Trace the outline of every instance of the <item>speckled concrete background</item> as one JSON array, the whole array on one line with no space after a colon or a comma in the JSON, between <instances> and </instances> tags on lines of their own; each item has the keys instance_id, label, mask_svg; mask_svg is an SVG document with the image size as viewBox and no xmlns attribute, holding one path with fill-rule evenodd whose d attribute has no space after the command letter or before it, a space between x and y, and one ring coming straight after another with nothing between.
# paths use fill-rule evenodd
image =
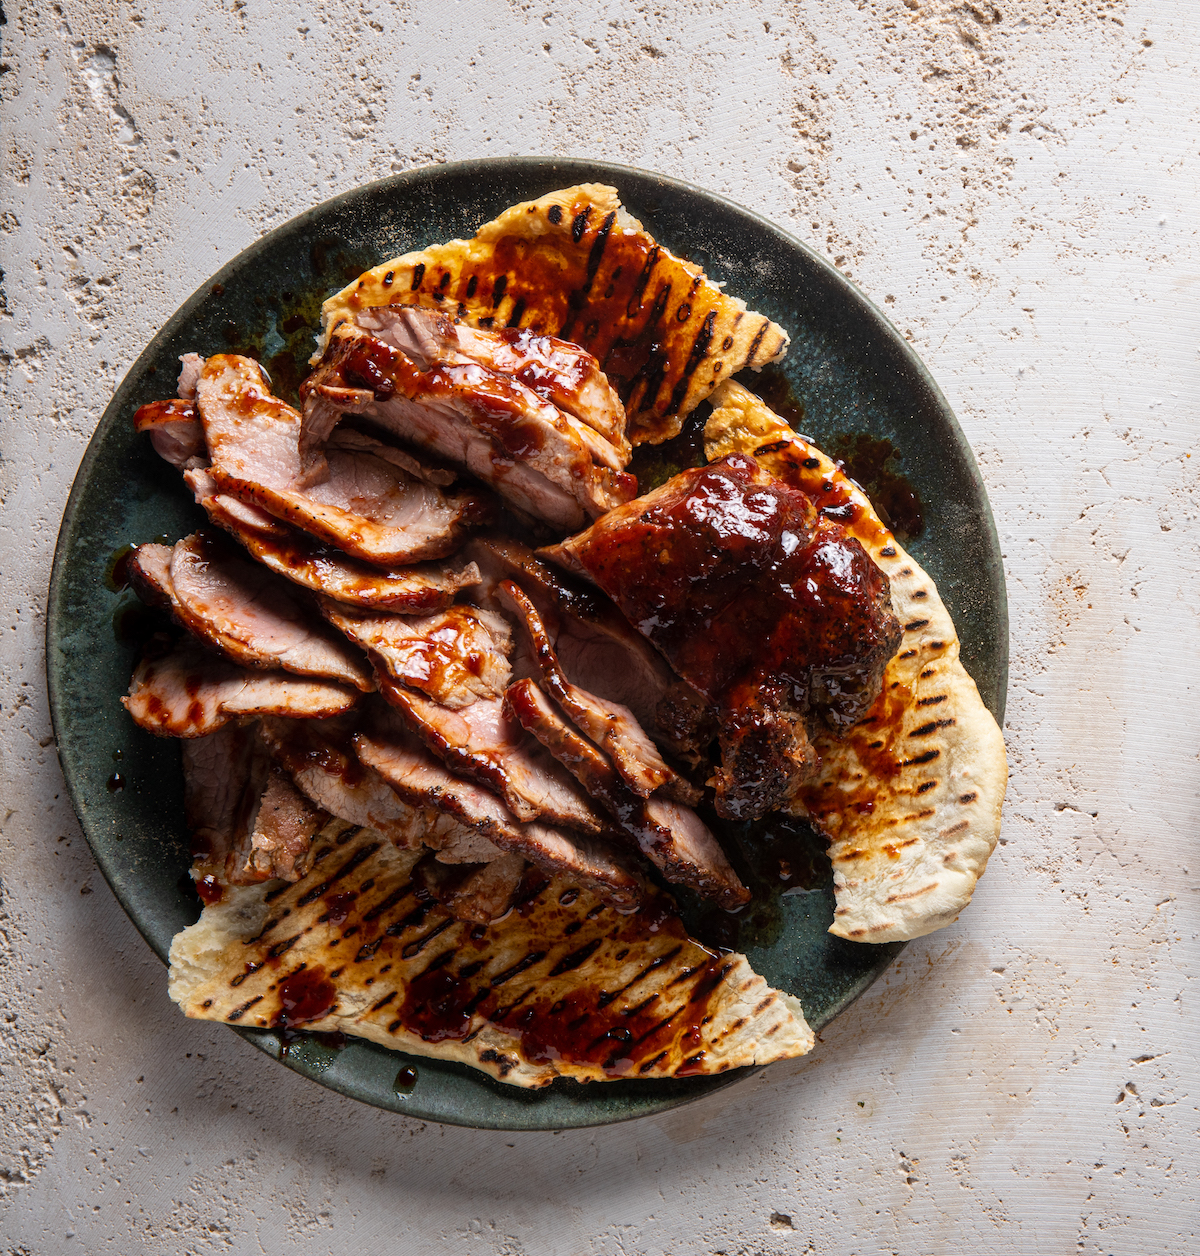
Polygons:
<instances>
[{"instance_id":1,"label":"speckled concrete background","mask_svg":"<svg viewBox=\"0 0 1200 1256\"><path fill-rule=\"evenodd\" d=\"M0 725L3 729L0 1099L0 1228L5 1253L405 1252L614 1256L647 1253L1181 1253L1198 1249L1196 1052L1198 551L1196 434L1200 49L1190 0L816 0L662 4L441 0L8 1L3 40L2 354L7 403L0 432ZM423 1125L356 1105L288 1073L218 1026L184 1022L167 1000L164 973L100 880L61 788L43 689L44 596L59 518L79 458L112 389L161 320L212 271L262 232L324 197L386 172L450 158L519 152L599 156L663 170L731 195L816 243L905 329L953 403L983 467L1006 555L1014 637L1007 726L1012 776L1004 835L974 904L957 926L911 945L884 981L830 1028L815 1053L663 1118L603 1130L515 1137Z\"/></svg>"}]
</instances>

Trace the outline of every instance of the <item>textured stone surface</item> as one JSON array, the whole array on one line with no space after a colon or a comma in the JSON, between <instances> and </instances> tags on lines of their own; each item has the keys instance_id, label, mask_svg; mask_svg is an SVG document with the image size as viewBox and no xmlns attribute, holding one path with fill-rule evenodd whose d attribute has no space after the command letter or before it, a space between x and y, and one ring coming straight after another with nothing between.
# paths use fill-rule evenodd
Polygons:
<instances>
[{"instance_id":1,"label":"textured stone surface","mask_svg":"<svg viewBox=\"0 0 1200 1256\"><path fill-rule=\"evenodd\" d=\"M0 1230L6 1252L250 1252L382 1250L487 1254L1072 1252L1148 1254L1196 1250L1196 956L1198 455L1194 460L1200 260L1195 224L1200 48L1188 0L809 1L650 4L331 0L7 1L3 39L2 354L7 403L0 432L0 723L2 739L0 976L5 994L0 1042ZM514 1137L427 1126L363 1108L289 1074L219 1027L182 1021L166 998L164 974L98 876L61 789L44 695L42 639L45 590L59 518L79 457L115 383L180 299L260 232L355 182L429 161L516 151L593 155L660 169L730 195L813 241L885 308L918 348L955 407L983 468L1006 554L1014 640L1007 729L1013 771L1003 839L973 904L957 926L912 944L886 978L826 1032L817 1052L664 1118L594 1131Z\"/></svg>"}]
</instances>

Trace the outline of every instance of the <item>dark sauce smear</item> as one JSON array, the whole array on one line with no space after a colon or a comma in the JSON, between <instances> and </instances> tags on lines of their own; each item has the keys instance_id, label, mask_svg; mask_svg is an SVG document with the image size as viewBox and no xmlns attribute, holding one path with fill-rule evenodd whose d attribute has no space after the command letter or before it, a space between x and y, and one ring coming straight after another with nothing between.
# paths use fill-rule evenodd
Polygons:
<instances>
[{"instance_id":1,"label":"dark sauce smear","mask_svg":"<svg viewBox=\"0 0 1200 1256\"><path fill-rule=\"evenodd\" d=\"M162 624L162 615L138 601L118 605L112 616L112 626L114 638L118 644L135 648L141 645L159 630Z\"/></svg>"},{"instance_id":2,"label":"dark sauce smear","mask_svg":"<svg viewBox=\"0 0 1200 1256\"><path fill-rule=\"evenodd\" d=\"M902 455L889 440L858 433L840 435L826 452L841 463L847 474L862 487L880 515L901 542L917 538L923 533L925 521L923 504L914 485L895 468Z\"/></svg>"},{"instance_id":3,"label":"dark sauce smear","mask_svg":"<svg viewBox=\"0 0 1200 1256\"><path fill-rule=\"evenodd\" d=\"M751 371L743 372L737 377L738 381L758 396L797 433L803 433L806 413L804 403L795 393L790 382L782 370L775 366L768 366L756 373Z\"/></svg>"},{"instance_id":4,"label":"dark sauce smear","mask_svg":"<svg viewBox=\"0 0 1200 1256\"><path fill-rule=\"evenodd\" d=\"M125 545L113 551L109 557L104 571L103 580L105 586L110 592L118 593L129 587L129 568L130 558L135 547L131 545Z\"/></svg>"},{"instance_id":5,"label":"dark sauce smear","mask_svg":"<svg viewBox=\"0 0 1200 1256\"><path fill-rule=\"evenodd\" d=\"M645 443L635 448L627 470L637 478L639 496L648 493L684 470L705 465L706 461L704 451L704 428L712 407L705 401L686 418L679 435L659 445Z\"/></svg>"},{"instance_id":6,"label":"dark sauce smear","mask_svg":"<svg viewBox=\"0 0 1200 1256\"><path fill-rule=\"evenodd\" d=\"M669 887L679 904L681 917L691 936L704 945L723 952L770 947L782 937L785 921L784 900L787 896L825 890L832 906L832 870L825 841L807 822L774 812L756 821L739 824L723 820L709 807L702 804L697 810L716 836L752 896L749 904L736 913L727 912L679 886Z\"/></svg>"},{"instance_id":7,"label":"dark sauce smear","mask_svg":"<svg viewBox=\"0 0 1200 1256\"><path fill-rule=\"evenodd\" d=\"M336 1003L337 992L321 964L301 969L282 981L278 987L282 1007L275 1025L288 1029L307 1022L320 1019L329 1013Z\"/></svg>"}]
</instances>

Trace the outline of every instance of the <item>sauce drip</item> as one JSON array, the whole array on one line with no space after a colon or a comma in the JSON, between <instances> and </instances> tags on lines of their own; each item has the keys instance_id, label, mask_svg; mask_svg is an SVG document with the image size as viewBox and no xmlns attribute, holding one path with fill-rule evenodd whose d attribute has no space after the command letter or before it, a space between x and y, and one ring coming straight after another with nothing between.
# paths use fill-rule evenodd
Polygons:
<instances>
[{"instance_id":1,"label":"sauce drip","mask_svg":"<svg viewBox=\"0 0 1200 1256\"><path fill-rule=\"evenodd\" d=\"M282 1006L276 1023L286 1028L322 1018L332 1010L336 1003L337 991L320 964L298 970L279 984L279 995Z\"/></svg>"},{"instance_id":2,"label":"sauce drip","mask_svg":"<svg viewBox=\"0 0 1200 1256\"><path fill-rule=\"evenodd\" d=\"M418 1071L414 1068L409 1066L400 1069L396 1075L392 1087L395 1094L402 1096L410 1094L414 1091L418 1078Z\"/></svg>"},{"instance_id":3,"label":"sauce drip","mask_svg":"<svg viewBox=\"0 0 1200 1256\"><path fill-rule=\"evenodd\" d=\"M890 441L861 434L840 436L829 453L841 463L846 473L862 487L880 515L901 542L919 537L924 529L924 507L915 486L894 467L902 456Z\"/></svg>"}]
</instances>

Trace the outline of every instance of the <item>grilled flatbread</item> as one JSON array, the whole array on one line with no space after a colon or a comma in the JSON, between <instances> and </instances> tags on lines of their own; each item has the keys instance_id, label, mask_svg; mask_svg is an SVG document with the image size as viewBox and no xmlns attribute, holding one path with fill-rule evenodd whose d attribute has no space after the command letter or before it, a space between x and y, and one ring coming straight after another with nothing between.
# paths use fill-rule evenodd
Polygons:
<instances>
[{"instance_id":1,"label":"grilled flatbread","mask_svg":"<svg viewBox=\"0 0 1200 1256\"><path fill-rule=\"evenodd\" d=\"M563 876L524 885L512 912L488 926L455 919L416 885L411 874L421 852L399 850L374 830L332 821L316 838L311 871L299 881L229 889L172 942L169 994L189 1016L254 1027L287 1027L354 1034L406 1052L466 1063L510 1084L536 1089L564 1076L580 1081L708 1075L805 1054L815 1041L795 997L770 989L741 955L713 953L688 938L667 896L657 892L635 913L623 916Z\"/></svg>"},{"instance_id":2,"label":"grilled flatbread","mask_svg":"<svg viewBox=\"0 0 1200 1256\"><path fill-rule=\"evenodd\" d=\"M747 366L757 370L784 355L789 339L784 330L707 280L701 268L660 247L621 206L615 188L586 183L513 206L482 228L471 241L456 240L381 263L325 302L322 316L325 333L369 307L416 304L444 311L480 328L522 328L576 342L595 355L626 405L629 441L659 443L679 433L683 419L721 381Z\"/></svg>"},{"instance_id":3,"label":"grilled flatbread","mask_svg":"<svg viewBox=\"0 0 1200 1256\"><path fill-rule=\"evenodd\" d=\"M882 691L865 719L838 737L822 729L812 739L822 762L815 781L803 789L797 809L830 838L837 907L831 933L858 941L881 942L916 938L952 922L967 903L997 841L1007 777L1003 737L961 661L955 628L931 578L902 549L860 488L830 459L798 435L757 397L731 380L712 394L714 410L705 428L705 454L710 460L735 451L755 456L769 472L808 493L820 507L837 507L837 516L889 578L894 610L905 630L899 650L885 668Z\"/></svg>"}]
</instances>

